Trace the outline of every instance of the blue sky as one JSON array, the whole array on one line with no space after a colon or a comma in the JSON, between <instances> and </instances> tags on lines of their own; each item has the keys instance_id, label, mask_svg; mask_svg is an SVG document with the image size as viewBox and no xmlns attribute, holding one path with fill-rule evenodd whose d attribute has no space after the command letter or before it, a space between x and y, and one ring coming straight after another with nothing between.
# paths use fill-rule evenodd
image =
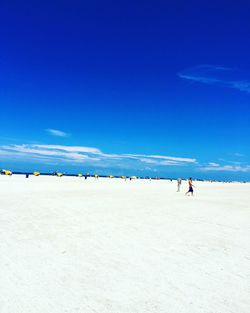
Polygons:
<instances>
[{"instance_id":1,"label":"blue sky","mask_svg":"<svg viewBox=\"0 0 250 313\"><path fill-rule=\"evenodd\" d=\"M231 4L226 1L90 1L45 1L36 3L27 1L5 1L1 4L0 17L1 31L0 68L0 102L1 112L0 135L0 168L9 168L13 170L28 170L78 172L95 172L106 174L142 175L175 177L180 176L185 177L250 180L250 65L249 61L250 49L249 38L250 24L248 13L250 5L246 0Z\"/></svg>"}]
</instances>

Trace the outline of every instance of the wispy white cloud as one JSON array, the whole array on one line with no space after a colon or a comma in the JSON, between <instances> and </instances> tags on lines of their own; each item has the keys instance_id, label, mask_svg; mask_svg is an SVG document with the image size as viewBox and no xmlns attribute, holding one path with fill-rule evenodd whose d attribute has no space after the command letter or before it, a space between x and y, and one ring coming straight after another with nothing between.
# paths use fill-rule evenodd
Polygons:
<instances>
[{"instance_id":1,"label":"wispy white cloud","mask_svg":"<svg viewBox=\"0 0 250 313\"><path fill-rule=\"evenodd\" d=\"M157 161L153 160L149 158L136 158L139 160L144 163L151 164L157 164Z\"/></svg>"},{"instance_id":2,"label":"wispy white cloud","mask_svg":"<svg viewBox=\"0 0 250 313\"><path fill-rule=\"evenodd\" d=\"M53 136L60 137L69 137L69 134L63 131L55 129L46 129L45 131L51 135Z\"/></svg>"},{"instance_id":3,"label":"wispy white cloud","mask_svg":"<svg viewBox=\"0 0 250 313\"><path fill-rule=\"evenodd\" d=\"M207 164L212 167L216 167L221 166L217 163L211 162Z\"/></svg>"},{"instance_id":4,"label":"wispy white cloud","mask_svg":"<svg viewBox=\"0 0 250 313\"><path fill-rule=\"evenodd\" d=\"M246 163L235 161L228 161L229 164L238 165L243 165Z\"/></svg>"},{"instance_id":5,"label":"wispy white cloud","mask_svg":"<svg viewBox=\"0 0 250 313\"><path fill-rule=\"evenodd\" d=\"M96 147L74 146L59 145L37 144L24 144L20 145L4 145L0 146L0 160L8 160L12 159L29 162L29 161L38 162L49 164L56 162L60 165L67 164L75 165L80 164L89 166L107 168L107 167L128 169L139 170L148 168L152 171L161 171L163 167L183 167L195 168L200 171L207 172L209 171L214 172L222 171L229 172L250 172L250 165L237 162L233 163L229 161L223 160L223 164L212 162L202 165L194 158L189 158L177 156L172 156L152 154L153 155L139 154L113 154L105 153Z\"/></svg>"},{"instance_id":6,"label":"wispy white cloud","mask_svg":"<svg viewBox=\"0 0 250 313\"><path fill-rule=\"evenodd\" d=\"M91 147L79 146L74 146L56 145L47 145L35 144L30 145L34 148L40 148L48 150L56 150L68 152L76 152L96 154L100 154L102 153L99 149Z\"/></svg>"},{"instance_id":7,"label":"wispy white cloud","mask_svg":"<svg viewBox=\"0 0 250 313\"><path fill-rule=\"evenodd\" d=\"M13 159L23 161L27 161L40 162L48 164L55 162L59 164L69 164L74 165L81 164L90 166L107 168L107 167L139 170L143 168L149 168L153 171L160 170L164 167L183 167L195 168L200 171L207 172L209 171L214 172L222 171L229 172L250 172L250 165L237 162L232 162L223 160L223 164L212 162L202 165L194 158L189 158L177 156L172 156L152 154L153 155L137 154L112 154L106 153L95 147L58 145L38 144L24 144L20 145L4 145L0 146L0 160Z\"/></svg>"},{"instance_id":8,"label":"wispy white cloud","mask_svg":"<svg viewBox=\"0 0 250 313\"><path fill-rule=\"evenodd\" d=\"M108 166L140 168L142 164L149 164L155 167L168 166L189 166L194 165L198 162L193 158L176 157L172 156L156 155L123 154L113 154L103 153L100 149L92 147L78 146L51 145L33 144L23 144L21 145L10 145L0 146L0 157L13 156L17 158L37 160L42 158L50 162L57 160L64 162L73 162L71 163L81 162L92 165L101 167Z\"/></svg>"},{"instance_id":9,"label":"wispy white cloud","mask_svg":"<svg viewBox=\"0 0 250 313\"><path fill-rule=\"evenodd\" d=\"M193 164L197 163L197 160L194 158L175 157L173 156L155 155L134 154L126 154L122 156L124 156L130 158L134 158L139 159L143 162L145 162L145 160L151 160L151 163L155 163L162 162L165 160L169 161L169 163L189 163L193 163ZM164 163L167 164L167 162ZM148 161L147 163L149 163Z\"/></svg>"},{"instance_id":10,"label":"wispy white cloud","mask_svg":"<svg viewBox=\"0 0 250 313\"><path fill-rule=\"evenodd\" d=\"M41 156L48 158L46 159L61 159L59 160L69 161L69 160L77 162L86 160L99 161L100 159L93 156L90 156L86 154L79 153L79 151L73 150L74 151L69 151L67 150L67 146L65 146L65 149L56 149L52 148L50 149L48 145L12 145L10 146L1 146L0 149L0 153L8 153L8 155L12 155L26 157L30 158L35 159L37 159L38 155L40 159Z\"/></svg>"},{"instance_id":11,"label":"wispy white cloud","mask_svg":"<svg viewBox=\"0 0 250 313\"><path fill-rule=\"evenodd\" d=\"M243 91L250 93L250 73L246 71L240 70L236 68L229 68L221 66L211 65L206 65L197 65L193 67L184 70L178 73L179 77L195 82L205 83L206 84L215 85L233 88L238 90Z\"/></svg>"},{"instance_id":12,"label":"wispy white cloud","mask_svg":"<svg viewBox=\"0 0 250 313\"><path fill-rule=\"evenodd\" d=\"M243 157L244 155L240 153L236 152L237 153L233 153L232 155L238 157Z\"/></svg>"},{"instance_id":13,"label":"wispy white cloud","mask_svg":"<svg viewBox=\"0 0 250 313\"><path fill-rule=\"evenodd\" d=\"M234 172L250 172L250 165L243 166L231 165L223 165L213 166L209 165L211 166L205 166L200 168L200 171L217 171Z\"/></svg>"},{"instance_id":14,"label":"wispy white cloud","mask_svg":"<svg viewBox=\"0 0 250 313\"><path fill-rule=\"evenodd\" d=\"M155 155L150 155L151 158L161 159L173 161L179 162L192 163L197 163L196 159L192 158L188 158L176 157L169 156Z\"/></svg>"},{"instance_id":15,"label":"wispy white cloud","mask_svg":"<svg viewBox=\"0 0 250 313\"><path fill-rule=\"evenodd\" d=\"M144 163L150 164L154 164L160 166L183 166L188 165L189 161L185 162L186 161L174 161L166 159L153 159L149 157L148 158L144 156L143 158L138 157L134 158Z\"/></svg>"}]
</instances>

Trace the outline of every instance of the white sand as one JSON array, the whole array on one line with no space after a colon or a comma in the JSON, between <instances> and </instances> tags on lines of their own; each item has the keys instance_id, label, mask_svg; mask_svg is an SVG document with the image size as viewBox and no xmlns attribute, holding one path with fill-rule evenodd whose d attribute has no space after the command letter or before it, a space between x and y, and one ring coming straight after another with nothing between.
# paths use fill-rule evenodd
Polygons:
<instances>
[{"instance_id":1,"label":"white sand","mask_svg":"<svg viewBox=\"0 0 250 313\"><path fill-rule=\"evenodd\" d=\"M0 175L0 313L61 313L65 312L98 313L187 313L250 313L250 184L195 183L195 197L184 197L188 184L183 181L181 193L176 193L176 182L160 181L128 181L104 179L97 181L89 178L86 182L83 178L33 177L15 176L10 177Z\"/></svg>"}]
</instances>

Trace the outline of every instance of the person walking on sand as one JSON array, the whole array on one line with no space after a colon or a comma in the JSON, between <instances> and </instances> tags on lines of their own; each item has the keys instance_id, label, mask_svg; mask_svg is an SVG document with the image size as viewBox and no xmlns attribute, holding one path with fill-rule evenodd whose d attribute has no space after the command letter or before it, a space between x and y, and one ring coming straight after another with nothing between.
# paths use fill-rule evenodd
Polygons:
<instances>
[{"instance_id":1,"label":"person walking on sand","mask_svg":"<svg viewBox=\"0 0 250 313\"><path fill-rule=\"evenodd\" d=\"M192 178L190 177L188 181L189 189L186 193L185 195L189 195L187 194L191 193L193 197L193 187L195 187L192 182Z\"/></svg>"},{"instance_id":2,"label":"person walking on sand","mask_svg":"<svg viewBox=\"0 0 250 313\"><path fill-rule=\"evenodd\" d=\"M180 192L180 187L182 182L181 178L178 178L177 181L177 192Z\"/></svg>"}]
</instances>

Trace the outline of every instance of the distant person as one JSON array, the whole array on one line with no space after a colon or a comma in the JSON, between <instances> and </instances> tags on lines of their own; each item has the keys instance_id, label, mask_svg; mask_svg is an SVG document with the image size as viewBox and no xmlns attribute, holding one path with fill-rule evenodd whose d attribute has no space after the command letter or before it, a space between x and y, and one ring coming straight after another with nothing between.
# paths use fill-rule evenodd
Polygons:
<instances>
[{"instance_id":1,"label":"distant person","mask_svg":"<svg viewBox=\"0 0 250 313\"><path fill-rule=\"evenodd\" d=\"M186 193L185 195L189 195L187 194L191 193L193 197L193 189L194 185L193 184L191 176L188 181L189 189Z\"/></svg>"},{"instance_id":2,"label":"distant person","mask_svg":"<svg viewBox=\"0 0 250 313\"><path fill-rule=\"evenodd\" d=\"M182 181L181 178L178 178L177 181L177 192L180 192L180 189Z\"/></svg>"}]
</instances>

